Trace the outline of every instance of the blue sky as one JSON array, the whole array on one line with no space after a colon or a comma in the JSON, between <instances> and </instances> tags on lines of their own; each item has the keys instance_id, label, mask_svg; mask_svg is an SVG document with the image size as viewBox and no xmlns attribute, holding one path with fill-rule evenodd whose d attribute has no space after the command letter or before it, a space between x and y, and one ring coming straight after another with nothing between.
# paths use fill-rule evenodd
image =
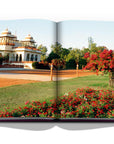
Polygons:
<instances>
[{"instance_id":1,"label":"blue sky","mask_svg":"<svg viewBox=\"0 0 114 144\"><path fill-rule=\"evenodd\" d=\"M0 33L6 29L7 28L9 28L7 29L13 33L11 34L15 34L16 32L17 37L19 40L23 40L28 34L32 34L31 35L38 44L38 45L42 44L48 48L48 52L50 51L51 43L52 45L55 41L55 36L54 38L55 34L54 32L55 30L55 23L51 21L47 20L35 19L37 20L33 19L28 19L23 20L1 20L0 23Z\"/></svg>"},{"instance_id":2,"label":"blue sky","mask_svg":"<svg viewBox=\"0 0 114 144\"><path fill-rule=\"evenodd\" d=\"M67 48L71 47L76 48L88 47L88 37L92 37L95 43L97 43L97 45L104 46L105 46L110 49L114 49L114 22L96 21L81 21L72 20L68 21L64 21L59 23L59 37L60 35L59 41L63 46L63 47ZM19 40L23 40L28 34L32 34L31 35L38 44L38 45L42 44L48 48L48 54L51 50L51 44L54 44L55 40L55 23L51 21L47 20L35 19L26 19L24 20L1 20L0 23L0 33L6 29L7 27L14 35L16 32L17 37Z\"/></svg>"},{"instance_id":3,"label":"blue sky","mask_svg":"<svg viewBox=\"0 0 114 144\"><path fill-rule=\"evenodd\" d=\"M92 37L95 43L97 43L98 46L105 46L110 49L114 49L114 22L96 21L79 21L71 20L69 21L64 21L59 23L59 27L60 29L59 33L60 37L59 41L63 46L64 47L68 48L70 47L77 48L88 47L88 37Z\"/></svg>"}]
</instances>

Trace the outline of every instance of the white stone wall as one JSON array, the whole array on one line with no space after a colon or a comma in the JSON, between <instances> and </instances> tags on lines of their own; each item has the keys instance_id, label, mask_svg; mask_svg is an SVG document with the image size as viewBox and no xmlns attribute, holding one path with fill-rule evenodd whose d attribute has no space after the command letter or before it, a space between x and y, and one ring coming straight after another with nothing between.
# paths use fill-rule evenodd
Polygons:
<instances>
[{"instance_id":1,"label":"white stone wall","mask_svg":"<svg viewBox=\"0 0 114 144\"><path fill-rule=\"evenodd\" d=\"M32 64L32 63L27 62L29 63L25 62L27 63L17 63L13 62L15 63L11 63L11 65L23 65L25 69L33 69ZM3 63L6 64L8 63Z\"/></svg>"},{"instance_id":2,"label":"white stone wall","mask_svg":"<svg viewBox=\"0 0 114 144\"><path fill-rule=\"evenodd\" d=\"M12 46L8 45L0 45L0 50L12 50Z\"/></svg>"},{"instance_id":3,"label":"white stone wall","mask_svg":"<svg viewBox=\"0 0 114 144\"><path fill-rule=\"evenodd\" d=\"M23 47L23 48L12 49L12 46L8 45L0 45L0 52L3 56L9 54L9 61L14 61L15 60L16 62L16 55L18 55L18 60L19 62L20 53L22 56L22 61L26 61L27 54L29 54L29 61L31 61L31 55L33 55L33 61L35 61L35 57L37 54L37 61L40 61L40 57L41 53L40 55L41 52L39 51L35 51L31 49L27 49Z\"/></svg>"}]
</instances>

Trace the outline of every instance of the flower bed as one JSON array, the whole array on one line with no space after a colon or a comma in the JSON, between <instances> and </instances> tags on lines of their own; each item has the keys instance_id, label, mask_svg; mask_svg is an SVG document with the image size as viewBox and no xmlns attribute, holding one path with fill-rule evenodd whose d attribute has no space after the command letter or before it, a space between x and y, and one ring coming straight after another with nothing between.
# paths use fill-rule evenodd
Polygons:
<instances>
[{"instance_id":1,"label":"flower bed","mask_svg":"<svg viewBox=\"0 0 114 144\"><path fill-rule=\"evenodd\" d=\"M61 118L114 118L114 98L113 91L109 90L96 90L89 88L85 88L87 89L78 89L73 93L68 93L61 97L56 101L54 100L49 101L51 102L45 102L45 101L41 103L37 101L33 101L32 103L28 102L26 102L24 107L20 107L11 111L9 110L8 109L3 112L2 110L0 113L0 117L42 117Z\"/></svg>"}]
</instances>

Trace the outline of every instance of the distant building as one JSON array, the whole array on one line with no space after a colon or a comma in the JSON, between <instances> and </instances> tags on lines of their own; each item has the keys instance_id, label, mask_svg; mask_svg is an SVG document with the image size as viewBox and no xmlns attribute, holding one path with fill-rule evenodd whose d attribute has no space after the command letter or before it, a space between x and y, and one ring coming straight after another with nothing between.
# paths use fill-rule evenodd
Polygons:
<instances>
[{"instance_id":1,"label":"distant building","mask_svg":"<svg viewBox=\"0 0 114 144\"><path fill-rule=\"evenodd\" d=\"M38 62L40 61L41 51L37 49L36 48L35 42L36 43L29 33L28 37L27 35L24 40L20 41L19 41L15 35L11 34L11 32L7 29L1 33L0 38L0 55L5 56L7 55L9 60L8 61L9 64L22 65L25 67L28 66L30 68L32 68L32 66L31 66L33 61L38 61Z\"/></svg>"}]
</instances>

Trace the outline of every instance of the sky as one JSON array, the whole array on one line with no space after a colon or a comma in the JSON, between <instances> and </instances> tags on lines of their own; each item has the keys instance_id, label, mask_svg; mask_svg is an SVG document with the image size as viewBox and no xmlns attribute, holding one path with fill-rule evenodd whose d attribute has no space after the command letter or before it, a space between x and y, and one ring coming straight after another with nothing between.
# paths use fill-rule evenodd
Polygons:
<instances>
[{"instance_id":1,"label":"sky","mask_svg":"<svg viewBox=\"0 0 114 144\"><path fill-rule=\"evenodd\" d=\"M7 27L8 29L12 34L16 34L17 35L17 39L19 40L23 40L28 34L32 34L31 35L39 46L41 44L47 47L48 51L48 53L49 53L51 49L50 48L53 43L54 45L55 39L55 23L51 21L47 20L35 19L25 19L23 20L1 20L0 23L0 33L6 29Z\"/></svg>"},{"instance_id":2,"label":"sky","mask_svg":"<svg viewBox=\"0 0 114 144\"><path fill-rule=\"evenodd\" d=\"M106 21L108 22L102 21L87 21L71 20L69 21L64 21L59 23L59 41L62 45L63 47L67 48L71 47L75 48L79 48L82 49L82 47L88 47L88 37L92 37L94 42L98 45L96 46L105 46L110 49L114 49L114 22L112 22Z\"/></svg>"},{"instance_id":3,"label":"sky","mask_svg":"<svg viewBox=\"0 0 114 144\"><path fill-rule=\"evenodd\" d=\"M74 20L71 20L67 21L59 22L59 42L61 43L63 47L67 48L71 47L75 48L79 48L81 49L84 47L88 47L88 37L92 37L97 46L105 46L110 49L114 49L114 22L112 22L106 21L108 22L102 21L88 21ZM39 45L41 44L47 47L48 51L47 53L49 54L51 50L51 45L55 43L56 39L56 33L55 35L56 27L56 23L49 20L35 19L25 19L21 20L1 20L0 23L0 33L6 29L7 28L13 33L11 34L16 34L18 39L21 40L23 40L28 34L32 34L31 35L37 43Z\"/></svg>"}]
</instances>

